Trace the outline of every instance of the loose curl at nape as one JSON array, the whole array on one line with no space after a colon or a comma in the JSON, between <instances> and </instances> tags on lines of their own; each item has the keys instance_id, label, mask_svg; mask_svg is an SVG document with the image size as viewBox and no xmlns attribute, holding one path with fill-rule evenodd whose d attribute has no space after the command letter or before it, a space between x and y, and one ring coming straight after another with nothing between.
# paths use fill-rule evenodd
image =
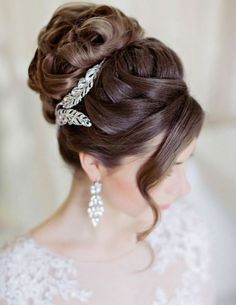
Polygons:
<instances>
[{"instance_id":1,"label":"loose curl at nape","mask_svg":"<svg viewBox=\"0 0 236 305\"><path fill-rule=\"evenodd\" d=\"M72 170L82 171L79 155L80 150L88 153L101 161L108 170L113 171L122 164L123 158L127 156L140 155L150 152L150 157L139 169L136 176L137 186L153 212L154 219L153 223L149 229L138 234L138 240L143 240L155 227L161 216L158 204L149 194L149 190L164 180L171 169L178 155L193 139L198 137L204 122L205 113L200 105L189 93L188 88L184 80L184 71L182 63L176 52L159 40L153 37L144 37L144 31L136 19L127 16L118 9L112 6L87 3L75 3L58 8L47 25L40 32L38 38L38 47L28 69L28 84L30 88L39 93L43 108L43 114L48 123L55 123L55 108L65 94L69 92L72 88L91 66L106 58L99 75L89 93L84 97L83 102L76 105L76 110L86 113L93 123L93 127L87 128L81 126L65 125L60 127L57 134L59 150L63 159Z\"/></svg>"}]
</instances>

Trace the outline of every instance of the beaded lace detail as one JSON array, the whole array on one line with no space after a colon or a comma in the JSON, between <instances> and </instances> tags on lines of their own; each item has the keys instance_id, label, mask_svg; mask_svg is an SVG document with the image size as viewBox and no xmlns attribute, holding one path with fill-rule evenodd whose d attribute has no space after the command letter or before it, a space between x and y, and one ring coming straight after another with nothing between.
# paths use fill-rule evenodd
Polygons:
<instances>
[{"instance_id":1,"label":"beaded lace detail","mask_svg":"<svg viewBox=\"0 0 236 305\"><path fill-rule=\"evenodd\" d=\"M155 250L155 261L151 268L152 276L149 281L144 281L142 285L143 293L148 288L153 287L149 302L144 305L213 305L211 286L210 265L210 252L208 234L205 224L200 216L190 205L183 203L176 203L162 213L161 220L151 234L146 238ZM106 293L114 293L106 289L103 296L99 295L97 288L91 284L86 287L82 287L80 280L86 274L78 272L79 268L74 263L72 259L55 254L38 245L25 234L17 237L11 241L4 244L0 251L0 305L51 305L72 304L65 302L73 300L74 304L86 303L92 305L107 304L107 298ZM119 285L129 285L130 280L125 281L121 280ZM117 304L123 304L121 299L126 297L121 295L120 303L116 300ZM104 284L109 283L109 279L104 279ZM103 275L98 275L94 272L94 277ZM139 304L137 299L134 304ZM138 292L142 295L142 291Z\"/></svg>"},{"instance_id":2,"label":"beaded lace detail","mask_svg":"<svg viewBox=\"0 0 236 305\"><path fill-rule=\"evenodd\" d=\"M194 305L211 304L213 295L211 295L213 286L211 275L211 251L208 233L205 223L198 213L187 204L180 206L173 206L171 213L168 214L168 221L161 222L155 235L151 235L149 240L154 248L159 244L158 259L153 269L160 274L164 274L169 266L174 264L178 261L184 265L182 275L180 278L180 284L173 291L170 298L162 287L157 287L155 291L155 300L153 305ZM203 304L203 293L207 294L209 288L209 295L204 296L210 300Z\"/></svg>"},{"instance_id":3,"label":"beaded lace detail","mask_svg":"<svg viewBox=\"0 0 236 305\"><path fill-rule=\"evenodd\" d=\"M87 302L93 292L92 290L82 289L79 284L78 280L74 280L77 274L77 270L74 268L72 259L58 257L35 246L33 240L25 238L24 236L17 236L16 240L4 245L5 251L0 254L0 301L2 296L6 299L8 305L28 305L29 299L34 300L34 305L53 305L52 301L54 296L58 295L64 299L62 300L68 300L71 298L76 298L82 302Z\"/></svg>"}]
</instances>

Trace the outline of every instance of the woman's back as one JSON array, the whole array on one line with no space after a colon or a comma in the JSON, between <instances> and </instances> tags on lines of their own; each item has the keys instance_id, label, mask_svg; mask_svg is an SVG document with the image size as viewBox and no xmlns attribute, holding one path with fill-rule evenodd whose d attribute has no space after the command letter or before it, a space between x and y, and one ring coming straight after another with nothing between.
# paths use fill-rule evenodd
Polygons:
<instances>
[{"instance_id":1,"label":"woman's back","mask_svg":"<svg viewBox=\"0 0 236 305\"><path fill-rule=\"evenodd\" d=\"M124 256L107 261L93 262L78 261L74 258L61 255L37 242L29 232L15 237L1 248L0 257L0 305L22 304L55 305L67 304L110 305L168 305L178 305L183 304L194 305L213 304L210 267L208 237L205 225L198 213L190 205L183 203L175 203L168 209L164 211L160 222L147 238L145 242L140 242L136 248ZM150 255L146 242L150 243L154 250L155 256L153 264L148 269L147 267L150 262Z\"/></svg>"}]
</instances>

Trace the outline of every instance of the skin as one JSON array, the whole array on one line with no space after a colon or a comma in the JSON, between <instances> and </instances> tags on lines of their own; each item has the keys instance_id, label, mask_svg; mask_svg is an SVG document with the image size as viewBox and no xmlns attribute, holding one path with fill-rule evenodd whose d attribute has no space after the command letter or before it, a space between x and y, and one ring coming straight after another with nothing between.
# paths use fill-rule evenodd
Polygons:
<instances>
[{"instance_id":1,"label":"skin","mask_svg":"<svg viewBox=\"0 0 236 305\"><path fill-rule=\"evenodd\" d=\"M124 158L123 164L114 172L110 172L97 160L92 156L81 151L79 154L84 173L75 172L72 180L70 192L62 204L50 217L30 231L31 236L39 243L58 253L73 257L77 259L96 260L103 260L117 257L129 251L137 246L137 239L136 234L150 227L153 220L152 212L135 184L135 175L138 169L148 156L146 155L139 157L135 156ZM196 138L177 156L176 163L172 169L171 176L166 177L160 185L150 190L151 196L157 201L159 206L162 211L167 208L166 204L174 204L174 201L190 192L191 188L186 176L185 165L190 156L194 151L196 144ZM90 197L90 192L89 190L91 183L96 180L102 181L102 190L100 194L103 202L104 210L101 220L95 228L92 225L87 213L88 204Z\"/></svg>"}]
</instances>

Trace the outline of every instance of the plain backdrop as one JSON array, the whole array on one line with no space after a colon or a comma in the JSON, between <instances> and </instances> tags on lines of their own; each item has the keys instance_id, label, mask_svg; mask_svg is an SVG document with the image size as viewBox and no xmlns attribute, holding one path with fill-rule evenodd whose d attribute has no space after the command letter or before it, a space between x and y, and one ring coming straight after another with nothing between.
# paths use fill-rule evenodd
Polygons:
<instances>
[{"instance_id":1,"label":"plain backdrop","mask_svg":"<svg viewBox=\"0 0 236 305\"><path fill-rule=\"evenodd\" d=\"M236 252L236 160L236 46L236 0L149 0L145 1L135 0L118 0L116 1L96 1L96 3L110 4L119 7L128 15L137 18L146 31L147 35L156 37L175 50L182 59L185 69L185 78L191 93L199 102L207 113L206 123L198 141L196 152L189 165L189 176L192 186L192 192L184 199L196 206L206 220L209 228L212 245L217 304L226 305L236 304L236 264L235 260ZM37 224L50 214L62 201L67 194L71 181L71 176L67 167L60 158L57 147L55 126L50 125L43 119L39 97L26 86L28 66L36 49L36 38L39 31L49 20L54 10L60 5L69 1L47 0L0 0L0 131L0 167L1 171L0 182L0 242Z\"/></svg>"}]
</instances>

